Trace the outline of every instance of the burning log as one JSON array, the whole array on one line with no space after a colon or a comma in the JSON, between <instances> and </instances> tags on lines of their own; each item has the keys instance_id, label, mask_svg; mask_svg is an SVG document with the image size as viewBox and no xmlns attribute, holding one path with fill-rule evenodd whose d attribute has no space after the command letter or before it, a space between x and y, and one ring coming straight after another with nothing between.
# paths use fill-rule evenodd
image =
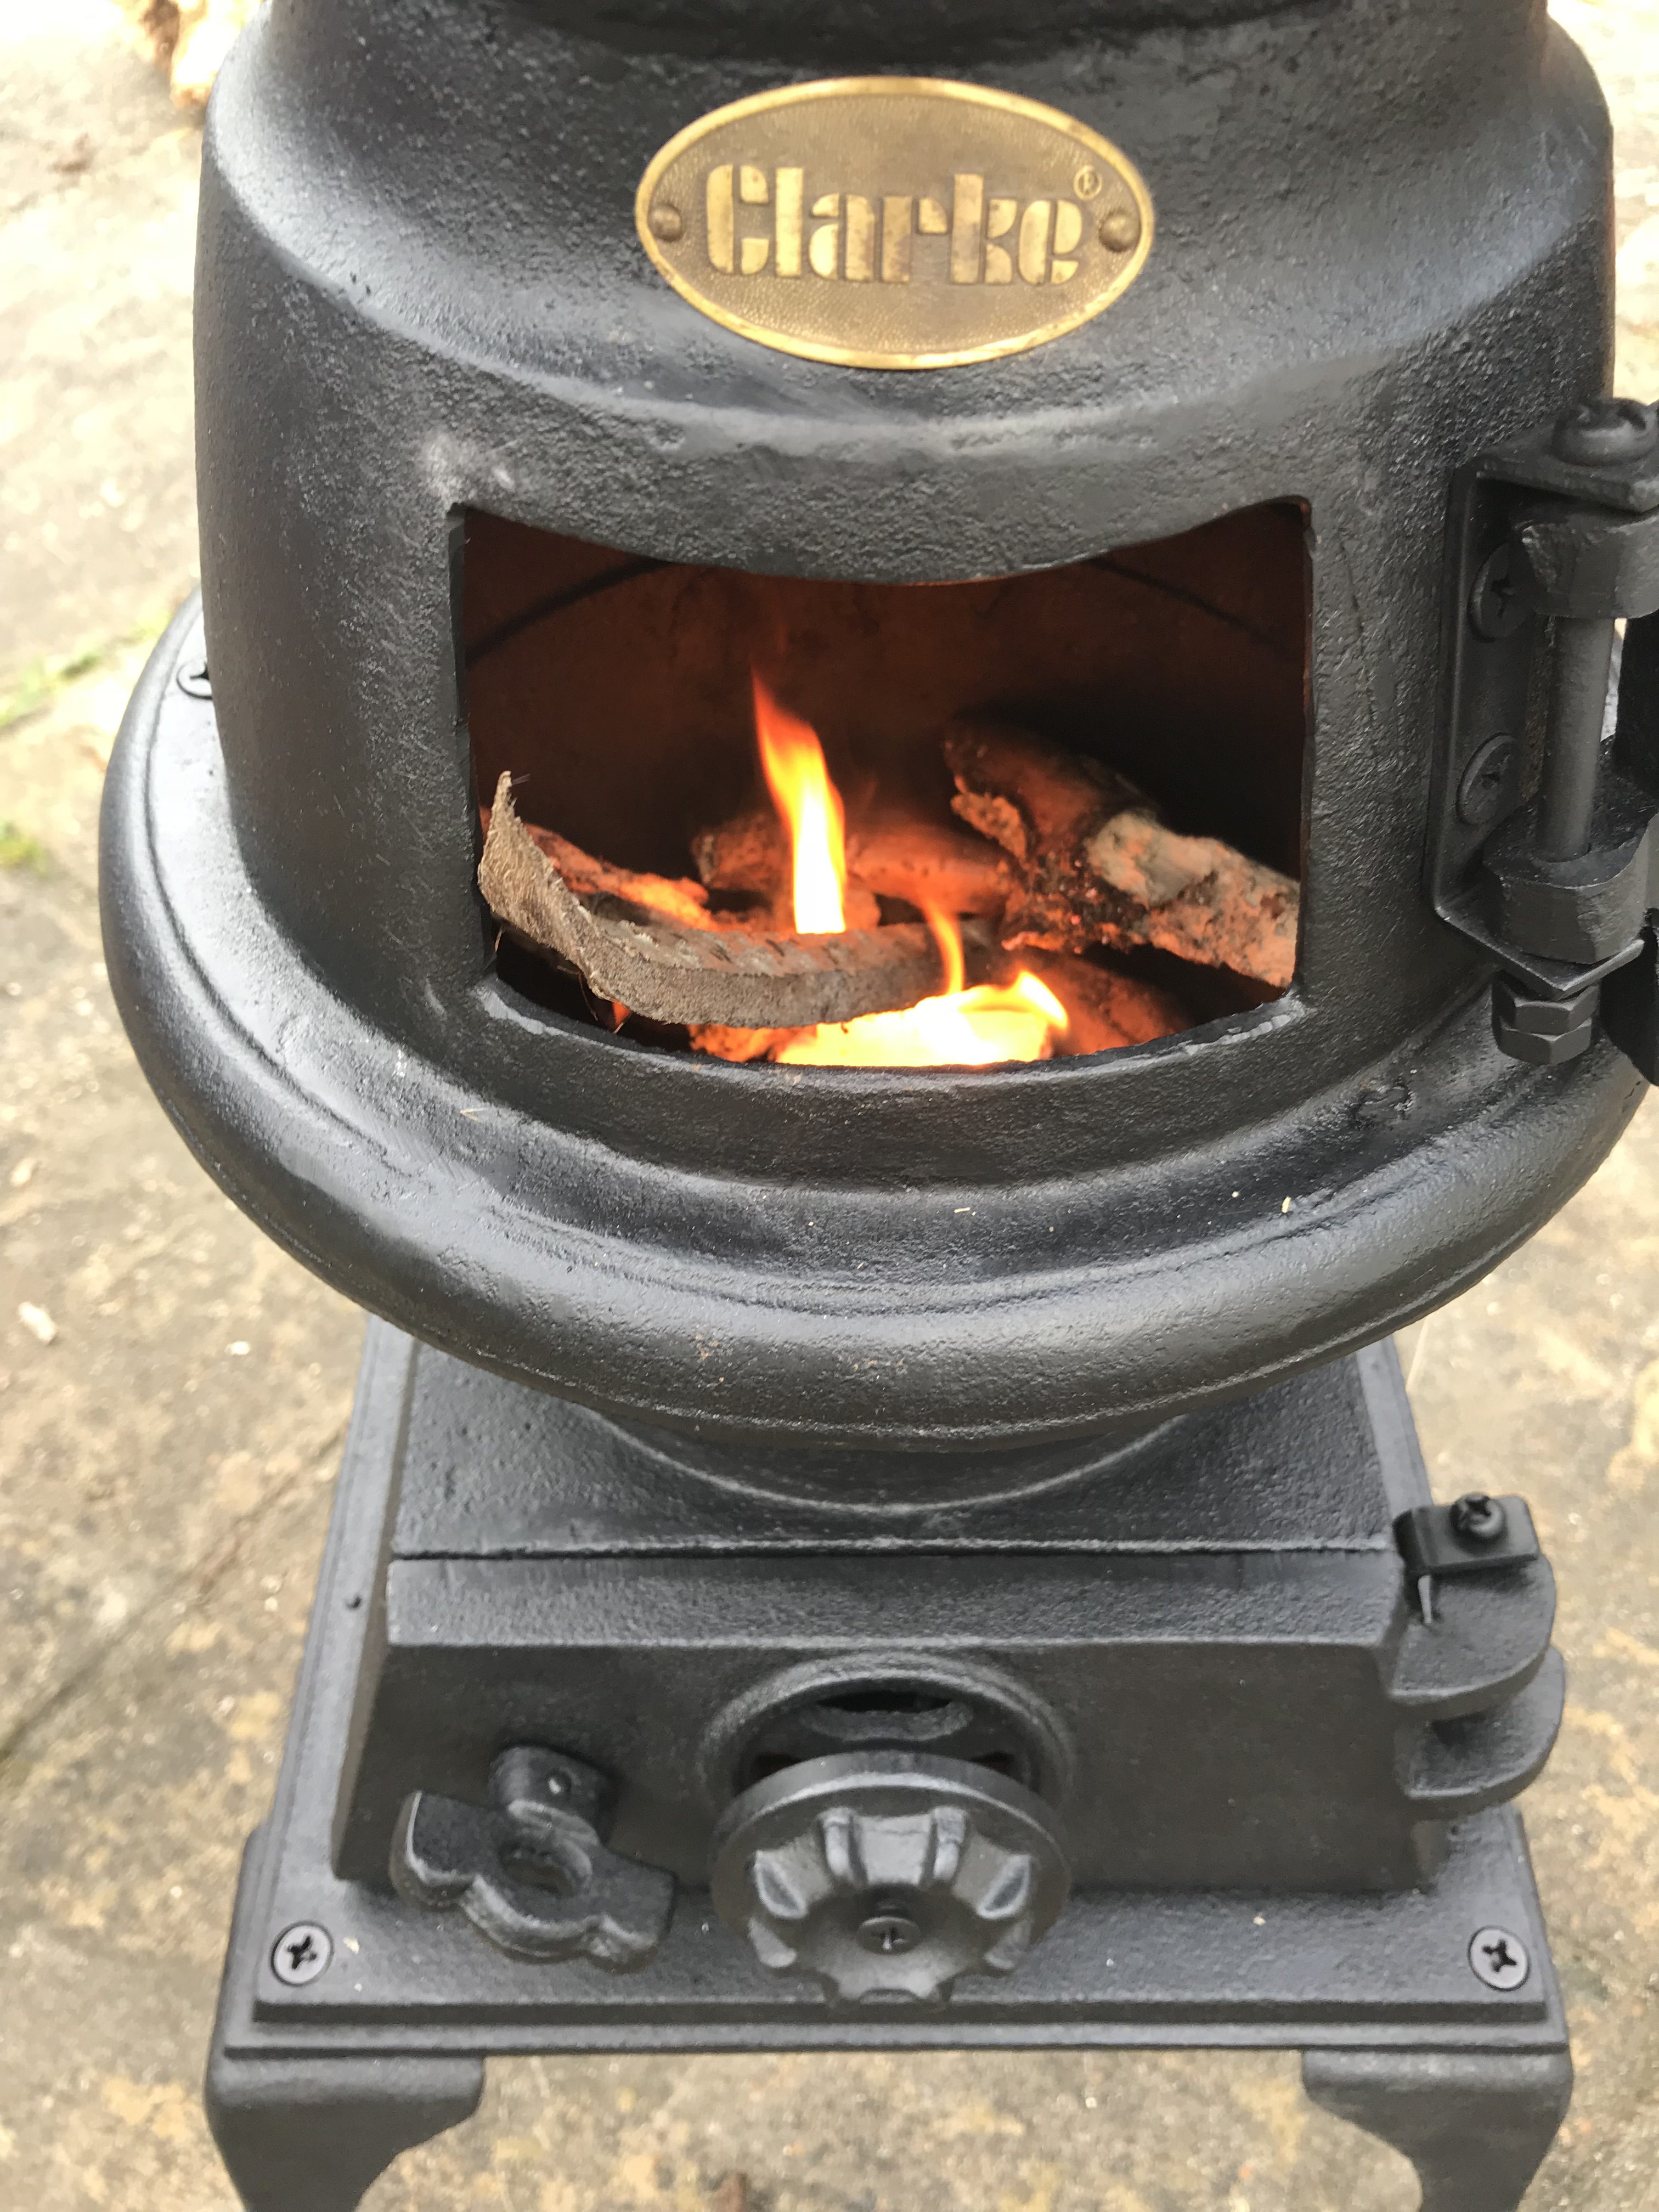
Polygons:
<instances>
[{"instance_id":1,"label":"burning log","mask_svg":"<svg viewBox=\"0 0 1659 2212\"><path fill-rule=\"evenodd\" d=\"M1067 953L1039 953L1024 964L1052 990L1066 1008L1070 1020L1060 1048L1060 1056L1070 1057L1151 1042L1188 1028L1190 1017L1172 996L1154 986Z\"/></svg>"},{"instance_id":2,"label":"burning log","mask_svg":"<svg viewBox=\"0 0 1659 2212\"><path fill-rule=\"evenodd\" d=\"M692 852L704 887L725 895L738 893L764 898L769 914L749 924L789 932L793 918L790 852L787 833L775 813L768 809L746 814L692 838ZM880 909L872 890L850 880L843 888L843 913L848 929L873 929L880 925Z\"/></svg>"},{"instance_id":3,"label":"burning log","mask_svg":"<svg viewBox=\"0 0 1659 2212\"><path fill-rule=\"evenodd\" d=\"M923 910L934 909L952 915L1000 916L1014 889L1014 877L1006 857L993 845L946 824L911 817L884 816L848 830L846 846L850 925L875 915L875 897L897 898ZM790 853L786 833L775 813L768 810L741 816L694 839L692 850L703 884L712 890L758 893L778 900L787 894ZM860 892L870 904L860 912L857 902Z\"/></svg>"},{"instance_id":4,"label":"burning log","mask_svg":"<svg viewBox=\"0 0 1659 2212\"><path fill-rule=\"evenodd\" d=\"M749 1029L714 1024L699 1024L690 1028L690 1042L694 1050L738 1065L769 1060L792 1040L805 1033L804 1030Z\"/></svg>"},{"instance_id":5,"label":"burning log","mask_svg":"<svg viewBox=\"0 0 1659 2212\"><path fill-rule=\"evenodd\" d=\"M622 868L591 854L551 830L518 817L508 793L505 802L511 813L511 826L530 840L550 863L566 889L579 897L611 896L661 915L688 929L706 931L732 926L731 919L711 913L704 888L684 878L669 878ZM494 814L503 803L498 788L496 809L485 812L486 851Z\"/></svg>"},{"instance_id":6,"label":"burning log","mask_svg":"<svg viewBox=\"0 0 1659 2212\"><path fill-rule=\"evenodd\" d=\"M1067 1012L1067 1027L1057 1042L1057 1056L1072 1057L1149 1042L1188 1027L1188 1014L1171 996L1152 986L1069 954L1041 954L1020 964L992 951L981 933L971 931L964 935L976 980L1006 984L1012 980L1017 965L1024 965L1054 992ZM692 1029L693 1048L710 1055L741 1064L775 1058L807 1032L795 1030L751 1030L709 1025Z\"/></svg>"},{"instance_id":7,"label":"burning log","mask_svg":"<svg viewBox=\"0 0 1659 2212\"><path fill-rule=\"evenodd\" d=\"M532 945L569 960L594 991L650 1019L670 1023L756 1030L798 1029L909 1006L939 988L943 973L939 950L925 924L900 925L820 936L744 927L744 918L712 914L702 885L614 868L548 830L531 831L513 806L510 775L501 775L489 816L477 882L493 914Z\"/></svg>"},{"instance_id":8,"label":"burning log","mask_svg":"<svg viewBox=\"0 0 1659 2212\"><path fill-rule=\"evenodd\" d=\"M1194 963L1228 969L1280 990L1290 982L1295 959L1300 890L1295 881L1212 838L1182 836L1162 824L1144 793L1108 769L1002 724L963 721L947 732L943 747L958 787L953 808L971 826L1005 848L1014 862L1015 885L1002 918L1004 945L1079 953L1091 945L1153 945Z\"/></svg>"},{"instance_id":9,"label":"burning log","mask_svg":"<svg viewBox=\"0 0 1659 2212\"><path fill-rule=\"evenodd\" d=\"M747 812L692 837L691 852L703 885L711 890L750 893L775 899L787 896L790 878L790 853L787 834L775 811L769 808Z\"/></svg>"}]
</instances>

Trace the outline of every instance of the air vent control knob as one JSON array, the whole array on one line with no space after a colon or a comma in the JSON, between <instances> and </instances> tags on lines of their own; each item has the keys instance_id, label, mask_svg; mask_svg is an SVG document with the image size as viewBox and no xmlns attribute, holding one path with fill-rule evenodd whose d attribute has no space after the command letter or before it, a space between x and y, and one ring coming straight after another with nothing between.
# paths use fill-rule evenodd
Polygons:
<instances>
[{"instance_id":1,"label":"air vent control knob","mask_svg":"<svg viewBox=\"0 0 1659 2212\"><path fill-rule=\"evenodd\" d=\"M912 1753L850 1753L816 1758L785 1768L744 1791L728 1809L714 1837L713 1899L724 1921L746 1936L763 1965L777 1972L817 1975L832 1995L850 2002L879 1996L940 2002L963 1973L1008 1973L1059 1914L1069 1891L1070 1870L1051 1811L1032 1791L974 1764Z\"/></svg>"}]
</instances>

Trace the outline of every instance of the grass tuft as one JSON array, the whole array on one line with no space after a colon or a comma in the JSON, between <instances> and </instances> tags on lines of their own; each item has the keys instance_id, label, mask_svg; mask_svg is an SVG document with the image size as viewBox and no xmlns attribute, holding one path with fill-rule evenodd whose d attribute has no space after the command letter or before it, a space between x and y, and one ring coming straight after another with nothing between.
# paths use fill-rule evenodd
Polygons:
<instances>
[{"instance_id":1,"label":"grass tuft","mask_svg":"<svg viewBox=\"0 0 1659 2212\"><path fill-rule=\"evenodd\" d=\"M62 690L135 646L153 644L165 626L165 617L148 618L125 632L57 661L40 659L23 667L9 694L0 697L0 735L47 707Z\"/></svg>"},{"instance_id":2,"label":"grass tuft","mask_svg":"<svg viewBox=\"0 0 1659 2212\"><path fill-rule=\"evenodd\" d=\"M46 849L33 836L10 820L0 819L0 869L27 871L37 874L45 872L48 866Z\"/></svg>"}]
</instances>

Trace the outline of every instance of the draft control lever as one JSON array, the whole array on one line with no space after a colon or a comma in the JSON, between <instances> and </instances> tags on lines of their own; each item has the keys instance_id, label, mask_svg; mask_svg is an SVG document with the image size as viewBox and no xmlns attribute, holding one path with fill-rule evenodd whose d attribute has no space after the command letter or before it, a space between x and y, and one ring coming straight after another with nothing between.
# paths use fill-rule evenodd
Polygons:
<instances>
[{"instance_id":1,"label":"draft control lever","mask_svg":"<svg viewBox=\"0 0 1659 2212\"><path fill-rule=\"evenodd\" d=\"M516 1958L550 1961L581 1958L611 1972L630 1972L650 1963L667 1931L676 1889L672 1875L611 1852L600 1835L609 1794L605 1778L592 1767L554 1750L521 1745L499 1753L490 1769L488 1807L419 1790L405 1800L394 1835L388 1871L394 1887L407 1901L428 1909L458 1909L498 1948Z\"/></svg>"}]
</instances>

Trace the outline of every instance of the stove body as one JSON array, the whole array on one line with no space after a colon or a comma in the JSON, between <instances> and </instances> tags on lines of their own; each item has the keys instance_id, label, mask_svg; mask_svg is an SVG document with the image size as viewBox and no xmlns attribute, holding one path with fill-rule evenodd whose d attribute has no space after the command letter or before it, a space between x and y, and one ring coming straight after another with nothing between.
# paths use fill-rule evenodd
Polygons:
<instances>
[{"instance_id":1,"label":"stove body","mask_svg":"<svg viewBox=\"0 0 1659 2212\"><path fill-rule=\"evenodd\" d=\"M1314 2095L1407 2151L1437 2212L1516 2206L1565 2107L1571 2063L1514 1798L1545 1760L1561 1711L1550 1579L1518 1499L1449 1516L1431 1504L1392 1354L1363 1349L1477 1278L1565 1200L1623 1129L1658 1039L1640 804L1651 782L1656 425L1641 410L1565 457L1538 428L1606 388L1610 279L1607 118L1583 60L1530 3L1076 0L1052 9L668 4L668 0L283 0L244 36L210 109L198 290L204 602L174 623L137 691L108 782L104 883L111 972L145 1068L198 1155L268 1231L376 1314L282 1784L246 1867L210 2076L210 2111L238 2187L258 2212L350 2205L395 2152L470 2111L492 2051L993 2043L1293 2045ZM1023 1068L893 1073L733 1066L606 1034L518 987L476 890L484 644L556 630L586 590L543 591L529 535L648 576L934 594L1116 563L1112 589L1154 592L1135 681L1151 738L1188 662L1205 672L1170 727L1212 723L1254 654L1293 709L1279 861L1303 881L1295 982L1150 1046ZM635 191L690 125L737 101L876 71L1054 110L1133 165L1151 247L1101 312L1024 349L905 370L811 357L707 313L660 270L681 215ZM1614 614L1628 615L1617 773L1589 739L1595 830L1554 875L1510 854L1496 908L1474 880L1487 831L1563 799L1553 700L1590 694ZM1197 590L1191 548L1249 520L1295 546L1296 640L1258 617L1249 553ZM786 232L779 175L709 185L710 260ZM1072 646L1048 630L1021 682L1060 697ZM489 634L469 604L494 543Z\"/></svg>"}]
</instances>

